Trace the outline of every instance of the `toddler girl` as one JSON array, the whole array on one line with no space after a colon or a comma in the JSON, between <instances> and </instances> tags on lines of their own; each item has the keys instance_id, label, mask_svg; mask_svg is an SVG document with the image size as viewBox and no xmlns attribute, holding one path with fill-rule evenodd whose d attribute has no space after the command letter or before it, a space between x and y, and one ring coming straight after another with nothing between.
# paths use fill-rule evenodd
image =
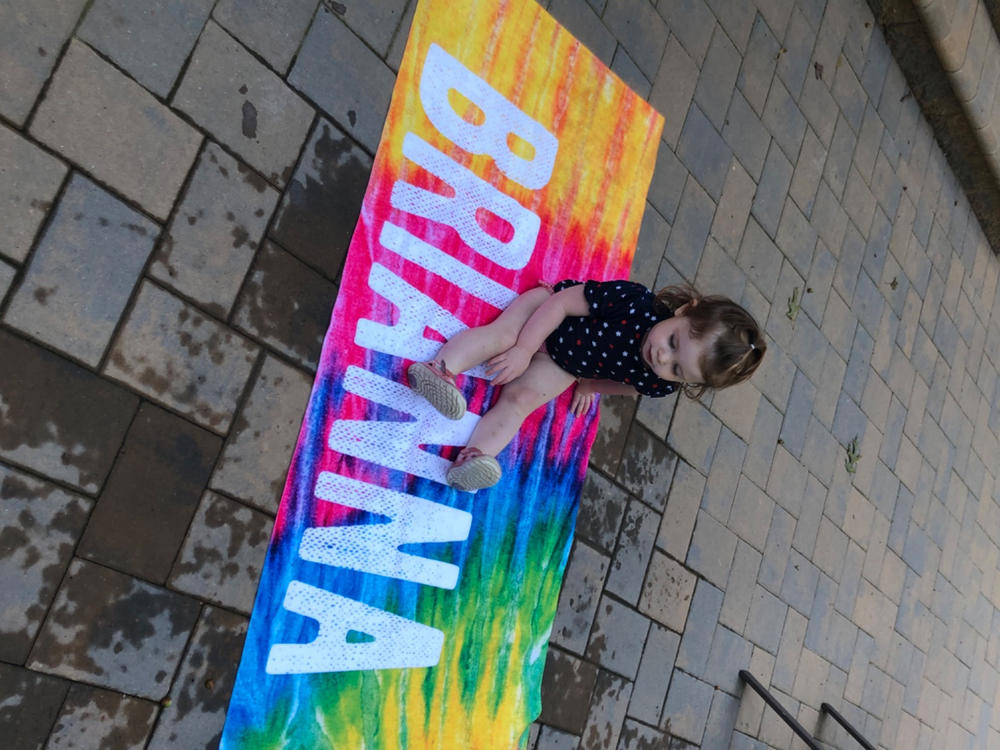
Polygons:
<instances>
[{"instance_id":1,"label":"toddler girl","mask_svg":"<svg viewBox=\"0 0 1000 750\"><path fill-rule=\"evenodd\" d=\"M566 281L551 287L541 285L521 295L491 323L461 332L443 345L435 359L408 367L409 384L447 418L459 420L466 411L466 399L456 386L454 375L486 361L495 385L505 385L496 404L483 415L446 476L449 485L470 492L497 484L502 474L495 456L511 441L528 415L576 383L571 405L574 415L587 413L598 393L663 397L680 388L691 398L699 398L706 389L727 387L748 379L760 363L767 347L756 321L745 309L723 296L701 296L690 286L668 286L656 294L641 284L628 281Z\"/></svg>"}]
</instances>

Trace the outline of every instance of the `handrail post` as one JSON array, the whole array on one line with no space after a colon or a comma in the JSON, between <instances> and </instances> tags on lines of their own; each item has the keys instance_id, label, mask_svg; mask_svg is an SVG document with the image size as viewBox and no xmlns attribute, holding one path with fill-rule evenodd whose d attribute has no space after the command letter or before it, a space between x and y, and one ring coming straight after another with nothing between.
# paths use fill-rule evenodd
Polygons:
<instances>
[{"instance_id":1,"label":"handrail post","mask_svg":"<svg viewBox=\"0 0 1000 750\"><path fill-rule=\"evenodd\" d=\"M804 742L812 750L823 750L817 742L785 708L781 703L777 701L749 671L740 669L739 674L740 679L754 690Z\"/></svg>"},{"instance_id":2,"label":"handrail post","mask_svg":"<svg viewBox=\"0 0 1000 750\"><path fill-rule=\"evenodd\" d=\"M828 703L825 702L821 704L821 711L827 713L835 720L866 750L876 750L874 746L870 743L835 709Z\"/></svg>"}]
</instances>

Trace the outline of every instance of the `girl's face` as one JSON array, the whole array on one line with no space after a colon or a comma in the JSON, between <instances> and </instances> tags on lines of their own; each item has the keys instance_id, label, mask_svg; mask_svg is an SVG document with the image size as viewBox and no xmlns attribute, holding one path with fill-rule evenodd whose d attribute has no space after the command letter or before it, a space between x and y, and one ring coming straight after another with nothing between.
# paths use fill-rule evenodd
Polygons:
<instances>
[{"instance_id":1,"label":"girl's face","mask_svg":"<svg viewBox=\"0 0 1000 750\"><path fill-rule=\"evenodd\" d=\"M673 316L654 325L648 332L642 344L642 357L655 374L662 379L696 385L704 383L701 363L714 337L707 335L700 340L693 337L689 320L684 314L688 305L684 305L677 310Z\"/></svg>"}]
</instances>

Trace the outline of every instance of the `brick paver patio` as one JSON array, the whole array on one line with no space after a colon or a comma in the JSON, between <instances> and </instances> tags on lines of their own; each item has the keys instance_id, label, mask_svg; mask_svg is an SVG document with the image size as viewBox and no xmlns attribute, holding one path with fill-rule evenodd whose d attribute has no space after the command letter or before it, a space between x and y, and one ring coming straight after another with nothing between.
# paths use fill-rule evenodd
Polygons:
<instances>
[{"instance_id":1,"label":"brick paver patio","mask_svg":"<svg viewBox=\"0 0 1000 750\"><path fill-rule=\"evenodd\" d=\"M547 0L548 10L667 118L632 277L651 285L687 280L741 300L766 324L770 352L753 382L705 401L606 399L548 657L543 712L531 735L531 750L803 747L754 694L742 690L736 671L749 668L807 728L835 748L855 745L818 710L828 701L881 748L1000 748L1000 378L999 263L864 0ZM0 736L9 748L197 748L217 744L266 544L416 0L152 0L7 0L0 4L0 676Z\"/></svg>"}]
</instances>

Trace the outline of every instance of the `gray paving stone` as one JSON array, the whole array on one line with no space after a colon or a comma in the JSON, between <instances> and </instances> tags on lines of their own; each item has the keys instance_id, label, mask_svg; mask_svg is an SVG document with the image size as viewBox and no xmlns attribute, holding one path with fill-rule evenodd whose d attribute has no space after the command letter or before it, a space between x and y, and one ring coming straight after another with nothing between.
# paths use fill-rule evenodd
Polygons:
<instances>
[{"instance_id":1,"label":"gray paving stone","mask_svg":"<svg viewBox=\"0 0 1000 750\"><path fill-rule=\"evenodd\" d=\"M200 425L222 432L229 429L238 398L242 393L258 353L257 347L208 318L177 298L148 282L143 282L136 302L113 346L106 373L154 399L189 416Z\"/></svg>"},{"instance_id":2,"label":"gray paving stone","mask_svg":"<svg viewBox=\"0 0 1000 750\"><path fill-rule=\"evenodd\" d=\"M793 550L790 556L780 595L781 599L807 617L811 611L818 581L819 571L814 565L795 550Z\"/></svg>"},{"instance_id":3,"label":"gray paving stone","mask_svg":"<svg viewBox=\"0 0 1000 750\"><path fill-rule=\"evenodd\" d=\"M717 418L699 402L682 398L678 402L671 433L668 437L674 450L695 468L704 474L708 473L721 430L721 424ZM677 435L684 435L683 440L677 440Z\"/></svg>"},{"instance_id":4,"label":"gray paving stone","mask_svg":"<svg viewBox=\"0 0 1000 750\"><path fill-rule=\"evenodd\" d=\"M766 399L761 399L757 412L743 465L743 471L745 475L759 486L766 487L771 465L779 436L782 422L782 414Z\"/></svg>"},{"instance_id":5,"label":"gray paving stone","mask_svg":"<svg viewBox=\"0 0 1000 750\"><path fill-rule=\"evenodd\" d=\"M863 327L858 327L855 332L854 342L851 351L844 380L844 393L857 401L862 398L864 389L868 375L871 359L874 348L874 341Z\"/></svg>"},{"instance_id":6,"label":"gray paving stone","mask_svg":"<svg viewBox=\"0 0 1000 750\"><path fill-rule=\"evenodd\" d=\"M60 50L76 24L80 14L86 4L85 0L44 0L40 2L33 0L13 0L0 6L0 68L5 72L0 81L0 113L19 126L24 124L37 96L48 78L59 56Z\"/></svg>"},{"instance_id":7,"label":"gray paving stone","mask_svg":"<svg viewBox=\"0 0 1000 750\"><path fill-rule=\"evenodd\" d=\"M841 115L837 119L824 171L824 177L836 197L842 197L846 184L857 138L847 119Z\"/></svg>"},{"instance_id":8,"label":"gray paving stone","mask_svg":"<svg viewBox=\"0 0 1000 750\"><path fill-rule=\"evenodd\" d=\"M672 149L676 148L696 86L699 70L697 62L693 59L677 37L671 36L666 43L658 71L653 81L653 85L648 102L659 112L664 115L663 140Z\"/></svg>"},{"instance_id":9,"label":"gray paving stone","mask_svg":"<svg viewBox=\"0 0 1000 750\"><path fill-rule=\"evenodd\" d=\"M0 221L6 229L0 241L0 253L17 262L23 261L26 257L39 228L53 203L67 170L65 165L9 128L0 125Z\"/></svg>"},{"instance_id":10,"label":"gray paving stone","mask_svg":"<svg viewBox=\"0 0 1000 750\"><path fill-rule=\"evenodd\" d=\"M336 287L300 261L271 242L266 242L251 269L235 308L233 319L235 327L292 358L309 369L315 369L318 365L322 344L336 297Z\"/></svg>"},{"instance_id":11,"label":"gray paving stone","mask_svg":"<svg viewBox=\"0 0 1000 750\"><path fill-rule=\"evenodd\" d=\"M55 211L55 215L27 268L25 275L4 316L4 322L92 366L99 364L159 232L156 225L83 176L74 174Z\"/></svg>"},{"instance_id":12,"label":"gray paving stone","mask_svg":"<svg viewBox=\"0 0 1000 750\"><path fill-rule=\"evenodd\" d=\"M868 97L865 91L850 65L838 65L835 70L833 83L831 91L841 111L854 132L859 133L861 129Z\"/></svg>"},{"instance_id":13,"label":"gray paving stone","mask_svg":"<svg viewBox=\"0 0 1000 750\"><path fill-rule=\"evenodd\" d=\"M656 277L663 260L665 248L670 234L671 228L665 219L661 217L657 211L649 209L649 204L642 218L639 234L633 257L629 278L650 287L656 287Z\"/></svg>"},{"instance_id":14,"label":"gray paving stone","mask_svg":"<svg viewBox=\"0 0 1000 750\"><path fill-rule=\"evenodd\" d=\"M655 509L662 510L666 502L667 492L677 460L677 455L670 449L640 425L634 425L627 438L618 475L618 481L630 491Z\"/></svg>"},{"instance_id":15,"label":"gray paving stone","mask_svg":"<svg viewBox=\"0 0 1000 750\"><path fill-rule=\"evenodd\" d=\"M737 255L751 207L756 187L753 180L737 159L733 159L730 164L711 229L711 235L726 253L733 257ZM729 269L730 260L721 258L708 258L712 245L708 245L699 268L699 276L709 275L714 280L722 282L718 285L708 285L696 277L696 283L701 283L704 288L726 288L729 296L738 297L736 290L738 283L723 286L721 276L734 281L735 269ZM720 267L727 270L724 275L719 272Z\"/></svg>"},{"instance_id":16,"label":"gray paving stone","mask_svg":"<svg viewBox=\"0 0 1000 750\"><path fill-rule=\"evenodd\" d=\"M212 20L206 24L171 104L210 132L215 139L232 150L272 183L284 185L290 177L293 166L313 119L313 109L282 81Z\"/></svg>"},{"instance_id":17,"label":"gray paving stone","mask_svg":"<svg viewBox=\"0 0 1000 750\"><path fill-rule=\"evenodd\" d=\"M590 705L587 724L582 734L579 747L592 749L616 747L626 716L629 700L633 691L633 683L609 672L601 670L598 675Z\"/></svg>"},{"instance_id":18,"label":"gray paving stone","mask_svg":"<svg viewBox=\"0 0 1000 750\"><path fill-rule=\"evenodd\" d=\"M817 34L802 10L797 5L792 11L784 36L783 49L777 62L776 71L793 98L797 98L802 88L807 74L811 72L810 67L813 47Z\"/></svg>"},{"instance_id":19,"label":"gray paving stone","mask_svg":"<svg viewBox=\"0 0 1000 750\"><path fill-rule=\"evenodd\" d=\"M689 177L685 186L677 216L673 226L667 246L666 254L674 265L686 278L693 279L696 273L699 261L711 228L716 206L711 197L694 177ZM729 169L727 160L725 169ZM721 193L721 183L719 187Z\"/></svg>"},{"instance_id":20,"label":"gray paving stone","mask_svg":"<svg viewBox=\"0 0 1000 750\"><path fill-rule=\"evenodd\" d=\"M613 671L630 679L634 679L641 659L643 645L650 626L650 620L638 612L606 596L602 596L597 611L586 652L587 659L605 668Z\"/></svg>"},{"instance_id":21,"label":"gray paving stone","mask_svg":"<svg viewBox=\"0 0 1000 750\"><path fill-rule=\"evenodd\" d=\"M258 54L281 75L286 72L303 38L316 10L317 0L290 0L279 2L272 0L222 0L216 4L212 13L213 19L228 31L244 45ZM368 4L351 4L351 14L372 14L367 9ZM329 13L325 6L321 6L318 12Z\"/></svg>"},{"instance_id":22,"label":"gray paving stone","mask_svg":"<svg viewBox=\"0 0 1000 750\"><path fill-rule=\"evenodd\" d=\"M172 570L170 581L171 588L247 613L251 610L273 523L270 517L210 492L205 494Z\"/></svg>"},{"instance_id":23,"label":"gray paving stone","mask_svg":"<svg viewBox=\"0 0 1000 750\"><path fill-rule=\"evenodd\" d=\"M740 54L721 26L716 26L702 66L694 98L704 114L718 131L722 130L735 85L741 62Z\"/></svg>"},{"instance_id":24,"label":"gray paving stone","mask_svg":"<svg viewBox=\"0 0 1000 750\"><path fill-rule=\"evenodd\" d=\"M681 636L681 644L677 654L677 666L693 674L703 674L707 665L716 623L722 610L723 593L706 581L699 579L688 617L688 621Z\"/></svg>"},{"instance_id":25,"label":"gray paving stone","mask_svg":"<svg viewBox=\"0 0 1000 750\"><path fill-rule=\"evenodd\" d=\"M576 536L587 541L608 555L613 551L628 499L625 492L595 471L588 470L582 491L575 532Z\"/></svg>"},{"instance_id":26,"label":"gray paving stone","mask_svg":"<svg viewBox=\"0 0 1000 750\"><path fill-rule=\"evenodd\" d=\"M780 438L787 451L797 458L802 456L802 448L806 438L806 430L809 426L809 417L812 412L812 405L816 398L816 388L800 370L795 376L795 379L785 412L785 418L781 425Z\"/></svg>"},{"instance_id":27,"label":"gray paving stone","mask_svg":"<svg viewBox=\"0 0 1000 750\"><path fill-rule=\"evenodd\" d=\"M386 62L394 72L399 69L415 12L417 3L408 3L406 9L405 13L398 27L391 46L386 57Z\"/></svg>"},{"instance_id":28,"label":"gray paving stone","mask_svg":"<svg viewBox=\"0 0 1000 750\"><path fill-rule=\"evenodd\" d=\"M762 120L788 159L793 160L797 158L807 125L805 118L779 77L774 77L762 114Z\"/></svg>"},{"instance_id":29,"label":"gray paving stone","mask_svg":"<svg viewBox=\"0 0 1000 750\"><path fill-rule=\"evenodd\" d=\"M771 523L772 514L775 508L775 502L746 478L741 478L738 486L729 518L727 528L734 532L743 540L747 542L763 553L766 549L765 544Z\"/></svg>"},{"instance_id":30,"label":"gray paving stone","mask_svg":"<svg viewBox=\"0 0 1000 750\"><path fill-rule=\"evenodd\" d=\"M165 219L200 146L201 135L137 84L123 75L80 42L72 41L49 85L45 97L32 121L31 134L114 189L136 202L159 219Z\"/></svg>"},{"instance_id":31,"label":"gray paving stone","mask_svg":"<svg viewBox=\"0 0 1000 750\"><path fill-rule=\"evenodd\" d=\"M28 467L58 481L64 482L90 493L97 492L107 476L138 403L134 395L43 349L6 332L0 332L0 348L6 355L5 367L0 368L0 409L0 454L5 460Z\"/></svg>"},{"instance_id":32,"label":"gray paving stone","mask_svg":"<svg viewBox=\"0 0 1000 750\"><path fill-rule=\"evenodd\" d=\"M201 155L185 192L150 267L149 274L221 317L228 316L279 197L277 192L252 171L213 143L209 143Z\"/></svg>"},{"instance_id":33,"label":"gray paving stone","mask_svg":"<svg viewBox=\"0 0 1000 750\"><path fill-rule=\"evenodd\" d=\"M643 99L648 98L651 90L651 83L620 44L618 45L610 68L623 82Z\"/></svg>"},{"instance_id":34,"label":"gray paving stone","mask_svg":"<svg viewBox=\"0 0 1000 750\"><path fill-rule=\"evenodd\" d=\"M721 196L732 156L730 148L696 103L690 107L677 147L677 155L688 168L693 176L709 195L713 201L718 201Z\"/></svg>"},{"instance_id":35,"label":"gray paving stone","mask_svg":"<svg viewBox=\"0 0 1000 750\"><path fill-rule=\"evenodd\" d=\"M125 750L140 750L144 748L156 717L157 705L148 701L76 683L71 685L62 709L50 734L47 747L80 750L100 750L107 747L113 747Z\"/></svg>"},{"instance_id":36,"label":"gray paving stone","mask_svg":"<svg viewBox=\"0 0 1000 750\"><path fill-rule=\"evenodd\" d=\"M758 115L763 115L765 102L769 92L779 56L781 45L762 16L758 16L755 20L750 36L737 84L747 101Z\"/></svg>"},{"instance_id":37,"label":"gray paving stone","mask_svg":"<svg viewBox=\"0 0 1000 750\"><path fill-rule=\"evenodd\" d=\"M610 67L616 56L617 40L600 19L601 11L594 8L585 0L552 0L548 8L549 13L577 39L581 42L606 65Z\"/></svg>"},{"instance_id":38,"label":"gray paving stone","mask_svg":"<svg viewBox=\"0 0 1000 750\"><path fill-rule=\"evenodd\" d=\"M753 588L759 571L762 555L743 540L739 540L737 546L725 591L723 604L718 622L737 633L742 634L744 630L753 592Z\"/></svg>"},{"instance_id":39,"label":"gray paving stone","mask_svg":"<svg viewBox=\"0 0 1000 750\"><path fill-rule=\"evenodd\" d=\"M750 176L756 181L760 179L771 140L771 136L757 114L739 91L733 95L725 125L722 130L723 138Z\"/></svg>"},{"instance_id":40,"label":"gray paving stone","mask_svg":"<svg viewBox=\"0 0 1000 750\"><path fill-rule=\"evenodd\" d=\"M634 605L637 601L642 589L642 583L650 558L660 522L660 516L641 503L632 500L629 504L605 586L607 591Z\"/></svg>"},{"instance_id":41,"label":"gray paving stone","mask_svg":"<svg viewBox=\"0 0 1000 750\"><path fill-rule=\"evenodd\" d=\"M548 726L542 725L538 735L535 750L577 750L580 740L579 736L558 730Z\"/></svg>"},{"instance_id":42,"label":"gray paving stone","mask_svg":"<svg viewBox=\"0 0 1000 750\"><path fill-rule=\"evenodd\" d=\"M800 109L824 146L830 148L837 120L830 114L836 111L837 105L825 83L816 77L814 69L807 72L801 93L797 101Z\"/></svg>"},{"instance_id":43,"label":"gray paving stone","mask_svg":"<svg viewBox=\"0 0 1000 750\"><path fill-rule=\"evenodd\" d=\"M662 144L657 151L656 165L647 196L648 201L664 219L669 222L673 221L680 202L686 176L686 169L671 149Z\"/></svg>"},{"instance_id":44,"label":"gray paving stone","mask_svg":"<svg viewBox=\"0 0 1000 750\"><path fill-rule=\"evenodd\" d=\"M818 234L795 203L789 194L785 199L775 239L775 243L800 274L807 275L810 271L817 248ZM806 290L802 289L803 304ZM810 285L815 291L817 287ZM766 184L762 181L761 188Z\"/></svg>"},{"instance_id":45,"label":"gray paving stone","mask_svg":"<svg viewBox=\"0 0 1000 750\"><path fill-rule=\"evenodd\" d=\"M807 482L807 472L795 457L788 451L784 445L780 445L776 448L766 489L768 494L793 516L798 517L803 503L803 496Z\"/></svg>"},{"instance_id":46,"label":"gray paving stone","mask_svg":"<svg viewBox=\"0 0 1000 750\"><path fill-rule=\"evenodd\" d=\"M663 515L656 542L657 546L679 560L686 557L706 481L704 476L684 462L678 464L670 490L666 510ZM586 495L586 485L583 493Z\"/></svg>"},{"instance_id":47,"label":"gray paving stone","mask_svg":"<svg viewBox=\"0 0 1000 750\"><path fill-rule=\"evenodd\" d=\"M729 519L731 510L747 452L747 445L724 425L721 430L712 461L712 469L707 478L701 504L701 508L723 524Z\"/></svg>"},{"instance_id":48,"label":"gray paving stone","mask_svg":"<svg viewBox=\"0 0 1000 750\"><path fill-rule=\"evenodd\" d=\"M309 265L318 269L331 280L338 278L357 221L372 165L371 158L344 133L324 119L320 119L305 147L302 157L283 197L270 236Z\"/></svg>"},{"instance_id":49,"label":"gray paving stone","mask_svg":"<svg viewBox=\"0 0 1000 750\"><path fill-rule=\"evenodd\" d=\"M691 573L679 564L657 551L654 550L646 575L638 606L639 611L660 623L678 632L684 630L696 579Z\"/></svg>"},{"instance_id":50,"label":"gray paving stone","mask_svg":"<svg viewBox=\"0 0 1000 750\"><path fill-rule=\"evenodd\" d=\"M29 668L156 700L163 698L169 689L170 679L180 660L182 651L197 617L199 607L195 601L85 561L73 561L47 619L33 647L28 664Z\"/></svg>"},{"instance_id":51,"label":"gray paving stone","mask_svg":"<svg viewBox=\"0 0 1000 750\"><path fill-rule=\"evenodd\" d=\"M601 418L596 437L591 449L590 462L592 466L611 476L615 475L619 466L624 446L621 435L636 413L636 399L629 397L601 397Z\"/></svg>"},{"instance_id":52,"label":"gray paving stone","mask_svg":"<svg viewBox=\"0 0 1000 750\"><path fill-rule=\"evenodd\" d=\"M597 677L597 668L592 664L583 661L554 648L549 647L542 682L542 693L552 698L543 702L539 718L540 722L577 735L581 734L586 724L588 707Z\"/></svg>"},{"instance_id":53,"label":"gray paving stone","mask_svg":"<svg viewBox=\"0 0 1000 750\"><path fill-rule=\"evenodd\" d=\"M11 663L23 663L69 562L92 505L89 499L69 493L56 486L0 465L0 518L3 531L0 535L0 572L5 582L0 598L0 657Z\"/></svg>"},{"instance_id":54,"label":"gray paving stone","mask_svg":"<svg viewBox=\"0 0 1000 750\"><path fill-rule=\"evenodd\" d=\"M713 694L713 686L699 680L675 669L667 697L661 726L668 727L672 735L696 744L700 744L708 717Z\"/></svg>"},{"instance_id":55,"label":"gray paving stone","mask_svg":"<svg viewBox=\"0 0 1000 750\"><path fill-rule=\"evenodd\" d=\"M776 236L787 193L792 179L793 167L781 151L777 141L772 141L752 206L752 214L771 238Z\"/></svg>"},{"instance_id":56,"label":"gray paving stone","mask_svg":"<svg viewBox=\"0 0 1000 750\"><path fill-rule=\"evenodd\" d=\"M670 30L680 41L695 60L701 65L711 40L716 20L709 7L701 0L660 0L657 4L657 12L665 19Z\"/></svg>"},{"instance_id":57,"label":"gray paving stone","mask_svg":"<svg viewBox=\"0 0 1000 750\"><path fill-rule=\"evenodd\" d=\"M0 303L5 298L16 275L17 271L16 267L4 261L0 261Z\"/></svg>"},{"instance_id":58,"label":"gray paving stone","mask_svg":"<svg viewBox=\"0 0 1000 750\"><path fill-rule=\"evenodd\" d=\"M751 217L747 225L737 261L748 277L768 300L773 299L775 292L782 256L779 250L755 218Z\"/></svg>"},{"instance_id":59,"label":"gray paving stone","mask_svg":"<svg viewBox=\"0 0 1000 750\"><path fill-rule=\"evenodd\" d=\"M169 704L163 708L153 736L148 746L152 750L181 747L214 747L220 739L228 702L232 689L247 627L247 618L207 606L199 620L171 691Z\"/></svg>"},{"instance_id":60,"label":"gray paving stone","mask_svg":"<svg viewBox=\"0 0 1000 750\"><path fill-rule=\"evenodd\" d=\"M276 513L285 481L289 460L296 441L311 383L306 375L272 357L268 356L234 425L211 480L211 487L243 500L271 514Z\"/></svg>"},{"instance_id":61,"label":"gray paving stone","mask_svg":"<svg viewBox=\"0 0 1000 750\"><path fill-rule=\"evenodd\" d=\"M686 561L688 566L714 584L721 587L726 585L736 546L737 537L731 530L719 523L704 511L700 510Z\"/></svg>"},{"instance_id":62,"label":"gray paving stone","mask_svg":"<svg viewBox=\"0 0 1000 750\"><path fill-rule=\"evenodd\" d=\"M741 692L743 686L738 674L741 669L749 669L753 650L752 643L720 624L716 629L705 673L702 678L714 686L716 690L721 690L736 696Z\"/></svg>"},{"instance_id":63,"label":"gray paving stone","mask_svg":"<svg viewBox=\"0 0 1000 750\"><path fill-rule=\"evenodd\" d=\"M807 618L789 606L786 612L785 621L771 679L771 684L778 689L788 692L792 691L804 642L805 635L808 622Z\"/></svg>"},{"instance_id":64,"label":"gray paving stone","mask_svg":"<svg viewBox=\"0 0 1000 750\"><path fill-rule=\"evenodd\" d=\"M584 653L597 609L601 590L610 564L608 557L584 543L576 540L564 576L551 638L552 642L579 655Z\"/></svg>"},{"instance_id":65,"label":"gray paving stone","mask_svg":"<svg viewBox=\"0 0 1000 750\"><path fill-rule=\"evenodd\" d=\"M67 692L68 684L63 680L0 662L0 724L4 729L6 736L18 739L18 747L33 748L42 748Z\"/></svg>"},{"instance_id":66,"label":"gray paving stone","mask_svg":"<svg viewBox=\"0 0 1000 750\"><path fill-rule=\"evenodd\" d=\"M628 707L627 715L651 725L658 724L668 687L668 676L673 666L680 640L677 634L654 623L649 631Z\"/></svg>"},{"instance_id":67,"label":"gray paving stone","mask_svg":"<svg viewBox=\"0 0 1000 750\"><path fill-rule=\"evenodd\" d=\"M394 84L394 74L380 59L333 14L320 12L315 17L288 78L290 84L315 103L356 139L370 151L374 152L378 144ZM342 74L332 78L328 72L334 68Z\"/></svg>"},{"instance_id":68,"label":"gray paving stone","mask_svg":"<svg viewBox=\"0 0 1000 750\"><path fill-rule=\"evenodd\" d=\"M150 3L137 4L122 0L96 0L89 8L77 33L78 37L107 56L143 86L161 98L167 97L186 59L190 53L211 11L212 0L155 0Z\"/></svg>"}]
</instances>

